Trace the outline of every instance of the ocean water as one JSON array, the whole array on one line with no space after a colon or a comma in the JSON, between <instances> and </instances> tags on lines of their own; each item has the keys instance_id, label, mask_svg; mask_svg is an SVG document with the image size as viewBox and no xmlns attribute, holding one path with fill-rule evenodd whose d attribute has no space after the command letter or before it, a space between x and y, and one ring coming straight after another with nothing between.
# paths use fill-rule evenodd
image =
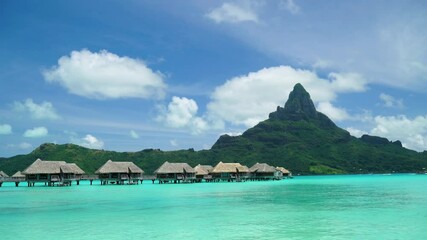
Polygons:
<instances>
[{"instance_id":1,"label":"ocean water","mask_svg":"<svg viewBox=\"0 0 427 240\"><path fill-rule=\"evenodd\" d=\"M101 186L97 183L92 186L85 184L69 187L39 187L29 188L23 185L17 188L7 183L0 188L0 239L7 239L150 239L397 239L427 239L427 175L351 175L349 176L321 176L299 177L288 180L264 182L184 184L153 184L147 181L140 185L122 186Z\"/></svg>"}]
</instances>

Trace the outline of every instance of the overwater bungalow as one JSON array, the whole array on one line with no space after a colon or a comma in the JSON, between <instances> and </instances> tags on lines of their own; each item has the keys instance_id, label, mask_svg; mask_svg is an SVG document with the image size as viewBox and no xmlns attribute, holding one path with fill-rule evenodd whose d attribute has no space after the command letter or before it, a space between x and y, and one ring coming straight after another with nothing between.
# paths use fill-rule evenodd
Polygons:
<instances>
[{"instance_id":1,"label":"overwater bungalow","mask_svg":"<svg viewBox=\"0 0 427 240\"><path fill-rule=\"evenodd\" d=\"M1 171L0 172L0 178L4 178L9 177L5 172Z\"/></svg>"},{"instance_id":2,"label":"overwater bungalow","mask_svg":"<svg viewBox=\"0 0 427 240\"><path fill-rule=\"evenodd\" d=\"M0 171L0 187L1 187L5 179L6 178L10 177L5 173L2 171Z\"/></svg>"},{"instance_id":3,"label":"overwater bungalow","mask_svg":"<svg viewBox=\"0 0 427 240\"><path fill-rule=\"evenodd\" d=\"M276 179L291 178L292 178L292 173L288 170L283 167L276 167L276 174L275 172Z\"/></svg>"},{"instance_id":4,"label":"overwater bungalow","mask_svg":"<svg viewBox=\"0 0 427 240\"><path fill-rule=\"evenodd\" d=\"M212 180L212 176L211 173L213 169L213 167L209 165L203 165L199 164L195 167L194 168L196 172L196 178L197 182L202 182L200 181L204 180L208 182Z\"/></svg>"},{"instance_id":5,"label":"overwater bungalow","mask_svg":"<svg viewBox=\"0 0 427 240\"><path fill-rule=\"evenodd\" d=\"M16 173L12 175L12 179L15 180L25 180L25 175L21 173L23 172L19 171L17 172Z\"/></svg>"},{"instance_id":6,"label":"overwater bungalow","mask_svg":"<svg viewBox=\"0 0 427 240\"><path fill-rule=\"evenodd\" d=\"M214 168L212 171L212 177L216 180L229 181L243 181L247 179L248 179L250 171L249 170L247 166L244 166L239 163L227 163L219 162Z\"/></svg>"},{"instance_id":7,"label":"overwater bungalow","mask_svg":"<svg viewBox=\"0 0 427 240\"><path fill-rule=\"evenodd\" d=\"M126 182L129 184L138 184L138 181L142 181L142 175L144 171L132 162L116 162L109 160L95 172L98 175L101 182L101 185L105 185L109 183L121 185L125 184Z\"/></svg>"},{"instance_id":8,"label":"overwater bungalow","mask_svg":"<svg viewBox=\"0 0 427 240\"><path fill-rule=\"evenodd\" d=\"M183 182L186 183L190 183L195 182L196 178L196 170L186 163L170 163L166 161L154 172L156 176L156 179L158 179L159 183L166 183L170 182L177 183Z\"/></svg>"},{"instance_id":9,"label":"overwater bungalow","mask_svg":"<svg viewBox=\"0 0 427 240\"><path fill-rule=\"evenodd\" d=\"M250 169L251 175L251 179L256 180L272 180L276 179L276 176L275 175L277 171L276 168L269 165L265 163L255 163Z\"/></svg>"},{"instance_id":10,"label":"overwater bungalow","mask_svg":"<svg viewBox=\"0 0 427 240\"><path fill-rule=\"evenodd\" d=\"M10 177L10 182L14 182L16 187L18 187L20 182L26 181L25 180L25 175L20 171L17 172Z\"/></svg>"},{"instance_id":11,"label":"overwater bungalow","mask_svg":"<svg viewBox=\"0 0 427 240\"><path fill-rule=\"evenodd\" d=\"M21 173L25 175L25 179L28 183L28 186L33 186L37 182L43 182L49 186L60 185L70 185L74 179L78 184L84 171L75 164L73 163L67 163L64 161L45 161L38 158L35 162L28 167Z\"/></svg>"}]
</instances>

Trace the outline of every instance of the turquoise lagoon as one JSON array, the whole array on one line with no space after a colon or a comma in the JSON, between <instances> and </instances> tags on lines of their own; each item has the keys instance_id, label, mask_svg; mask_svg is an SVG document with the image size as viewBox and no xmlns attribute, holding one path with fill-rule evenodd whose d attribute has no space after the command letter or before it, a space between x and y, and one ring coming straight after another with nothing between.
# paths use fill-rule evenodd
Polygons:
<instances>
[{"instance_id":1,"label":"turquoise lagoon","mask_svg":"<svg viewBox=\"0 0 427 240\"><path fill-rule=\"evenodd\" d=\"M182 184L153 184L147 181L140 185L124 186L106 186L82 184L78 186L66 187L33 187L4 185L0 189L0 239L7 239L197 239L427 239L427 175L350 175L348 176L318 176L296 177L290 180L263 182Z\"/></svg>"}]
</instances>

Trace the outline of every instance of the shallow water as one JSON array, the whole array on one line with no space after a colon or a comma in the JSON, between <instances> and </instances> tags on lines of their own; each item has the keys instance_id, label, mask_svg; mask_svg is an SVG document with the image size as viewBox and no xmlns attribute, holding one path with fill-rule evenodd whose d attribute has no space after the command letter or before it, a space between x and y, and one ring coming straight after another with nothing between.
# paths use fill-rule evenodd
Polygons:
<instances>
[{"instance_id":1,"label":"shallow water","mask_svg":"<svg viewBox=\"0 0 427 240\"><path fill-rule=\"evenodd\" d=\"M269 182L179 184L153 184L146 182L140 185L124 186L106 186L82 184L78 186L66 187L39 187L29 188L23 185L17 188L7 183L0 190L0 231L1 239L110 239L184 239L188 238L199 239L203 238L210 239L425 239L427 235L427 175L351 175L349 176L331 176L299 177L289 180Z\"/></svg>"}]
</instances>

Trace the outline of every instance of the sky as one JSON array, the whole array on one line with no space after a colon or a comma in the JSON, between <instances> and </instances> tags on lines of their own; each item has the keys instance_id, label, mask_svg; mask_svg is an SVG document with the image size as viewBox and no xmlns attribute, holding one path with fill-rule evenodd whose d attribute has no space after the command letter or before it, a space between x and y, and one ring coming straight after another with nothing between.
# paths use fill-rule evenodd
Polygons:
<instances>
[{"instance_id":1,"label":"sky","mask_svg":"<svg viewBox=\"0 0 427 240\"><path fill-rule=\"evenodd\" d=\"M407 1L403 0L351 1L332 0L320 1L297 0L265 1L202 1L193 0L121 1L26 1L0 0L0 157L7 157L30 152L43 143L50 142L58 144L71 143L90 148L120 151L138 151L149 148L166 150L189 149L209 149L222 134L238 135L263 120L279 106L283 106L295 83L301 83L311 95L317 110L326 114L339 126L357 137L367 134L385 137L393 141L400 140L406 148L422 152L427 149L427 1Z\"/></svg>"}]
</instances>

